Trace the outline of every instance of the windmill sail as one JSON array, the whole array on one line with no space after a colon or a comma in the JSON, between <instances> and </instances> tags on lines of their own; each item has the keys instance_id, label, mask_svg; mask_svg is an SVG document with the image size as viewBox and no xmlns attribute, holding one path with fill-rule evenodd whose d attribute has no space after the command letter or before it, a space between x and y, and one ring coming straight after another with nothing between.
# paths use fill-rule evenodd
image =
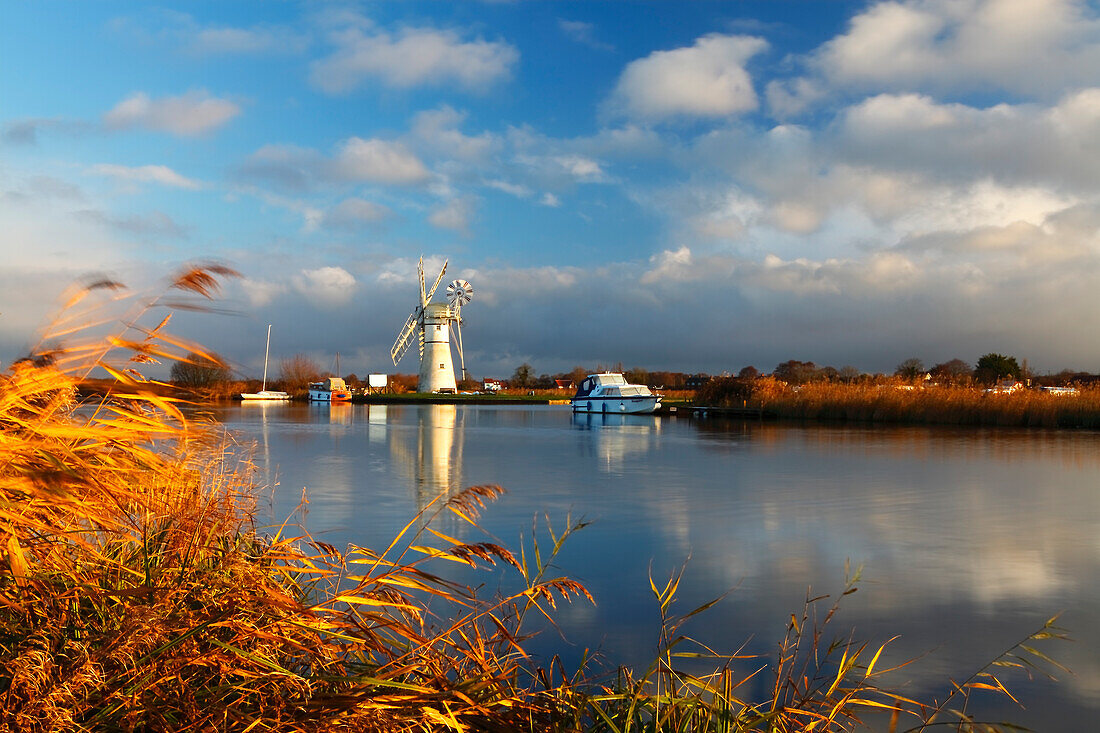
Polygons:
<instances>
[{"instance_id":1,"label":"windmill sail","mask_svg":"<svg viewBox=\"0 0 1100 733\"><path fill-rule=\"evenodd\" d=\"M411 314L402 328L391 350L391 357L395 366L402 357L411 344L413 339L419 330L421 309L418 309Z\"/></svg>"}]
</instances>

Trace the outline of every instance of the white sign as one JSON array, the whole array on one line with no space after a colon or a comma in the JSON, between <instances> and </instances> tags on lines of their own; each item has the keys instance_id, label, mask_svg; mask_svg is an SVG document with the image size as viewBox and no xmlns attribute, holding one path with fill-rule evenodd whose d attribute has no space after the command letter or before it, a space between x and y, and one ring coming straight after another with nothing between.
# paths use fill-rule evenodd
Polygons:
<instances>
[{"instance_id":1,"label":"white sign","mask_svg":"<svg viewBox=\"0 0 1100 733\"><path fill-rule=\"evenodd\" d=\"M383 389L387 387L387 374L368 374L368 386L372 389Z\"/></svg>"}]
</instances>

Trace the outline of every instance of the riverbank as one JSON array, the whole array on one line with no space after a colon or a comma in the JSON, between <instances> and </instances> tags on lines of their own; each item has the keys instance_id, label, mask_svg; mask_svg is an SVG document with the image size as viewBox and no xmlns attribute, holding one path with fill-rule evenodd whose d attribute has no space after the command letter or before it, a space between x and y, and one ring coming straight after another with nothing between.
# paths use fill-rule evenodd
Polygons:
<instances>
[{"instance_id":1,"label":"riverbank","mask_svg":"<svg viewBox=\"0 0 1100 733\"><path fill-rule=\"evenodd\" d=\"M890 385L849 385L830 383L811 383L794 388L772 380L756 380L750 395L741 402L745 407L756 407L781 419L906 424L928 424L995 427L1100 428L1100 389L1086 389L1071 395L1053 394L1031 389L1020 389L1011 393L991 393L977 387Z\"/></svg>"}]
</instances>

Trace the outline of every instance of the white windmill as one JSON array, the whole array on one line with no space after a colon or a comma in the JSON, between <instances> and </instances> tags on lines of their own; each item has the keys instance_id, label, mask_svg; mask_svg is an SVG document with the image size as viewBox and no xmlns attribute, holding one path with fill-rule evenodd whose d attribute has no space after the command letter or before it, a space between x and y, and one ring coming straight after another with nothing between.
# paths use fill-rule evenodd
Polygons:
<instances>
[{"instance_id":1,"label":"white windmill","mask_svg":"<svg viewBox=\"0 0 1100 733\"><path fill-rule=\"evenodd\" d=\"M450 325L453 321L458 329L458 349L465 376L460 327L460 311L462 306L470 301L472 287L465 280L457 280L451 283L447 290L449 303L432 303L431 300L445 273L447 265L446 260L431 289L426 289L423 261L421 256L418 266L420 290L420 301L413 311L400 331L391 351L391 357L395 366L405 354L415 337L419 342L420 365L417 391L422 392L456 391L457 388L450 348Z\"/></svg>"}]
</instances>

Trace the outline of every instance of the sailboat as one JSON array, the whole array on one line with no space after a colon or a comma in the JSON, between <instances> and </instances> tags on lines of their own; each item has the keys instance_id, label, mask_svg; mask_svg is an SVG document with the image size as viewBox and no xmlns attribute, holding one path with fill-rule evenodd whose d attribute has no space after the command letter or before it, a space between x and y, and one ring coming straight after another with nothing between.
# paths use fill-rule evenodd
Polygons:
<instances>
[{"instance_id":1,"label":"sailboat","mask_svg":"<svg viewBox=\"0 0 1100 733\"><path fill-rule=\"evenodd\" d=\"M242 400L289 400L291 396L287 393L282 391L270 391L266 390L266 381L268 366L269 349L270 345L271 324L269 324L267 334L267 344L265 348L265 362L262 386L261 392L255 393L241 393Z\"/></svg>"}]
</instances>

